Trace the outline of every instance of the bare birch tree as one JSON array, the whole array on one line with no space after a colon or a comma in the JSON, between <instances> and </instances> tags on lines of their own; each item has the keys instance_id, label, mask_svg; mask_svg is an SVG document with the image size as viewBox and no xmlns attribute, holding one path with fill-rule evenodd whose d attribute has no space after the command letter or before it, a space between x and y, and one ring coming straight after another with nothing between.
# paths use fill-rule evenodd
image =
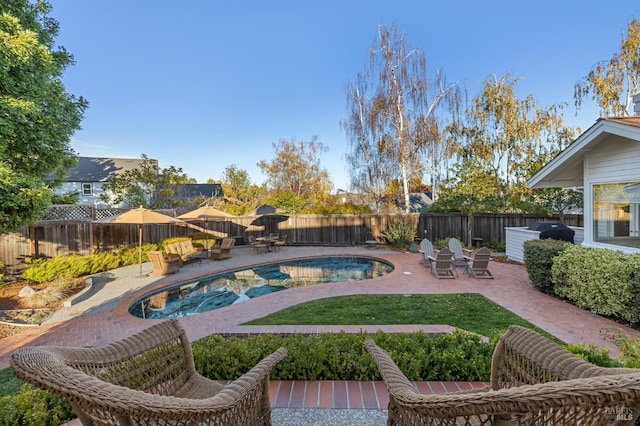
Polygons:
<instances>
[{"instance_id":1,"label":"bare birch tree","mask_svg":"<svg viewBox=\"0 0 640 426\"><path fill-rule=\"evenodd\" d=\"M438 108L459 104L460 94L457 84L448 84L443 73L438 71L432 79L428 77L425 53L419 48L409 49L404 36L395 26L378 25L377 36L370 51L370 60L364 74L359 74L355 84L347 85L347 93L350 116L343 126L347 131L351 144L351 154L347 156L354 173L352 183L357 187L379 190L379 184L388 184L394 179L402 181L405 211L409 210L409 179L424 172L422 160L429 145L438 143L441 139L432 137L432 131L439 128L433 125ZM385 172L375 176L370 174L380 170L382 166ZM358 152L366 148L370 149L368 153Z\"/></svg>"}]
</instances>

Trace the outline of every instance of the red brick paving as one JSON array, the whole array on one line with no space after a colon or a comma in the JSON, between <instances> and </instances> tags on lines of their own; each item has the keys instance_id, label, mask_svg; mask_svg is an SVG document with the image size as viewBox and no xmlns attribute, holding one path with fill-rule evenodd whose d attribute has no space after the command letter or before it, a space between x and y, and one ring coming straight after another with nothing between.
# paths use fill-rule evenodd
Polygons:
<instances>
[{"instance_id":1,"label":"red brick paving","mask_svg":"<svg viewBox=\"0 0 640 426\"><path fill-rule=\"evenodd\" d=\"M320 298L342 295L361 294L398 294L479 293L568 343L602 346L609 348L614 355L619 353L614 345L600 336L601 330L617 327L632 335L640 336L639 332L539 292L531 285L524 266L493 262L489 265L495 280L480 280L468 277L460 271L455 280L438 280L419 261L421 255L414 253L399 253L341 248L296 248L296 254L365 254L382 258L394 264L395 270L388 275L368 280L334 284L323 284L287 290L212 311L180 319L192 341L211 334L238 335L267 332L312 334L325 331L372 332L379 330L393 332L421 330L433 334L450 331L452 327L446 325L376 326L285 326L281 327L243 326L239 324L296 304ZM0 349L0 368L8 367L10 352L23 345L95 346L106 344L132 334L148 326L152 320L139 319L128 314L128 306L141 294L159 286L151 284L142 291L132 292L112 311L92 313L90 308L84 315L64 321L35 328L3 340ZM273 381L270 385L271 400L274 407L307 408L385 408L388 403L388 393L381 382L311 381ZM234 250L234 261L202 262L192 269L195 276L235 267L241 263L249 264L276 257L276 253L249 257L239 249ZM480 383L420 382L416 386L424 393L437 393L480 386Z\"/></svg>"}]
</instances>

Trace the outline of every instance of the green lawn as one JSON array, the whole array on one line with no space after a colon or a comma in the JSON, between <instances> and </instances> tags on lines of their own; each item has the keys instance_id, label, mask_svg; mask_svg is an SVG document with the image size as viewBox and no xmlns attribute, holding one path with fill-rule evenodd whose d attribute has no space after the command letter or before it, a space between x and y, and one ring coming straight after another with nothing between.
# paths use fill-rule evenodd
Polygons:
<instances>
[{"instance_id":1,"label":"green lawn","mask_svg":"<svg viewBox=\"0 0 640 426\"><path fill-rule=\"evenodd\" d=\"M534 329L549 337L549 335L527 321L478 294L458 294L414 295L362 295L344 296L321 299L297 305L256 320L245 323L247 325L384 325L407 324L446 324L483 335L488 336L497 331L504 332L512 323Z\"/></svg>"}]
</instances>

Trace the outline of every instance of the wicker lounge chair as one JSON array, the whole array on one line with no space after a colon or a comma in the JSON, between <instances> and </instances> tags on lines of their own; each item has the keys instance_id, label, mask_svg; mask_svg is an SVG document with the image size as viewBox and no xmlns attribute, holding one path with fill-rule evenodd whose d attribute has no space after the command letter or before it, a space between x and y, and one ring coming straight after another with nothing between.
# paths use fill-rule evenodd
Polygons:
<instances>
[{"instance_id":1,"label":"wicker lounge chair","mask_svg":"<svg viewBox=\"0 0 640 426\"><path fill-rule=\"evenodd\" d=\"M165 258L161 251L148 251L147 256L151 261L153 266L153 270L152 274L156 276L164 276L168 274L174 273L179 271L182 264L181 258L177 257Z\"/></svg>"},{"instance_id":2,"label":"wicker lounge chair","mask_svg":"<svg viewBox=\"0 0 640 426\"><path fill-rule=\"evenodd\" d=\"M476 390L434 395L419 394L414 386L398 368L387 352L380 348L371 340L367 340L364 345L373 358L389 392L388 425L600 425L617 424L632 425L640 414L640 370L632 369L598 367L571 353L562 347L531 330L518 326L511 326L501 338L494 351L491 373L491 386Z\"/></svg>"},{"instance_id":3,"label":"wicker lounge chair","mask_svg":"<svg viewBox=\"0 0 640 426\"><path fill-rule=\"evenodd\" d=\"M452 258L452 253L449 249L445 248L436 252L435 257L429 257L428 259L431 265L431 272L439 279L443 278L447 278L451 279L456 277L457 273L455 269Z\"/></svg>"},{"instance_id":4,"label":"wicker lounge chair","mask_svg":"<svg viewBox=\"0 0 640 426\"><path fill-rule=\"evenodd\" d=\"M489 263L491 254L489 249L485 247L481 247L478 251L474 253L467 267L466 271L470 278L472 276L479 279L493 279L493 275L488 268Z\"/></svg>"},{"instance_id":5,"label":"wicker lounge chair","mask_svg":"<svg viewBox=\"0 0 640 426\"><path fill-rule=\"evenodd\" d=\"M458 239L454 238L450 238L448 244L449 248L453 254L453 262L454 266L462 266L467 267L470 260L471 250L463 249L461 243Z\"/></svg>"},{"instance_id":6,"label":"wicker lounge chair","mask_svg":"<svg viewBox=\"0 0 640 426\"><path fill-rule=\"evenodd\" d=\"M173 319L152 326L136 335L102 347L89 348L23 347L12 354L11 363L16 375L23 380L49 391L68 400L83 425L241 425L270 425L269 374L273 367L287 356L287 351L283 347L261 361L243 376L225 385L199 375L195 369L191 348L185 332L177 320Z\"/></svg>"},{"instance_id":7,"label":"wicker lounge chair","mask_svg":"<svg viewBox=\"0 0 640 426\"><path fill-rule=\"evenodd\" d=\"M231 249L235 244L235 238L223 238L219 246L215 246L211 248L211 259L215 260L219 260L226 259L231 257Z\"/></svg>"},{"instance_id":8,"label":"wicker lounge chair","mask_svg":"<svg viewBox=\"0 0 640 426\"><path fill-rule=\"evenodd\" d=\"M430 240L425 238L421 241L419 250L422 255L421 262L426 266L431 266L431 261L428 259L435 257L433 246Z\"/></svg>"},{"instance_id":9,"label":"wicker lounge chair","mask_svg":"<svg viewBox=\"0 0 640 426\"><path fill-rule=\"evenodd\" d=\"M188 240L177 241L170 243L165 244L165 250L169 257L175 257L179 256L185 264L186 263L198 259L203 259L205 256L204 249L201 247L194 247L191 239L186 239Z\"/></svg>"}]
</instances>

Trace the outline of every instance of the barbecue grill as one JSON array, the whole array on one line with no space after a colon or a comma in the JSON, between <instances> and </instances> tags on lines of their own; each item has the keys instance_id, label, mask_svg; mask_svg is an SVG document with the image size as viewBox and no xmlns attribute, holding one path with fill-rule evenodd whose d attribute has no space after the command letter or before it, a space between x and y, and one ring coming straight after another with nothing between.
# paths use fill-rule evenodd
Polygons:
<instances>
[{"instance_id":1,"label":"barbecue grill","mask_svg":"<svg viewBox=\"0 0 640 426\"><path fill-rule=\"evenodd\" d=\"M545 239L549 238L559 240L566 241L574 243L574 237L575 231L560 222L536 222L530 225L527 229L529 230L540 231L539 239Z\"/></svg>"}]
</instances>

